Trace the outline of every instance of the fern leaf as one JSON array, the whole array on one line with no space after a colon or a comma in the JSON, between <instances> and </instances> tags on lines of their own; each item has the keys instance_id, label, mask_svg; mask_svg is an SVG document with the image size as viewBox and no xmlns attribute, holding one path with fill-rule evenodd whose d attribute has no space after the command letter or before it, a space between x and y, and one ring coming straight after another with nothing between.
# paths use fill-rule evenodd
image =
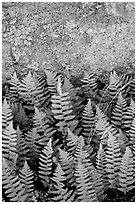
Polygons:
<instances>
[{"instance_id":1,"label":"fern leaf","mask_svg":"<svg viewBox=\"0 0 137 204\"><path fill-rule=\"evenodd\" d=\"M35 104L36 88L33 77L32 78L30 71L27 76L24 78L20 84L19 91L19 93L22 99L28 103L28 106L25 107L29 109L31 108L32 109L34 104Z\"/></svg>"},{"instance_id":2,"label":"fern leaf","mask_svg":"<svg viewBox=\"0 0 137 204\"><path fill-rule=\"evenodd\" d=\"M68 127L68 133L66 139L66 144L67 152L72 155L73 155L77 144L78 138L78 136L72 133L70 129Z\"/></svg>"},{"instance_id":3,"label":"fern leaf","mask_svg":"<svg viewBox=\"0 0 137 204\"><path fill-rule=\"evenodd\" d=\"M121 160L121 156L119 144L114 136L109 132L108 145L106 153L106 161L107 159L106 167L107 175L109 179L110 186L111 188L115 188L118 184L118 174Z\"/></svg>"},{"instance_id":4,"label":"fern leaf","mask_svg":"<svg viewBox=\"0 0 137 204\"><path fill-rule=\"evenodd\" d=\"M92 140L94 141L97 146L99 146L102 136L104 133L104 131L106 131L110 128L110 124L109 124L107 116L102 112L98 106L96 106L96 112L95 127L95 132L96 134L94 135Z\"/></svg>"},{"instance_id":5,"label":"fern leaf","mask_svg":"<svg viewBox=\"0 0 137 204\"><path fill-rule=\"evenodd\" d=\"M90 74L87 72L85 72L84 75L85 75L83 79L81 80L83 83L83 85L85 92L89 92L91 91L89 90L94 91L97 89L97 85L96 80L93 73L90 73Z\"/></svg>"},{"instance_id":6,"label":"fern leaf","mask_svg":"<svg viewBox=\"0 0 137 204\"><path fill-rule=\"evenodd\" d=\"M26 155L27 155L29 150L28 149L26 145L25 137L23 133L19 128L18 126L16 131L17 135L17 155L18 153L17 159L17 163L16 161L17 168L22 169L24 165L26 159L27 159Z\"/></svg>"},{"instance_id":7,"label":"fern leaf","mask_svg":"<svg viewBox=\"0 0 137 204\"><path fill-rule=\"evenodd\" d=\"M124 120L124 127L126 128L130 128L134 117L135 117L135 104L133 100L131 98L131 102L129 107L127 107L127 111L125 112L123 120Z\"/></svg>"},{"instance_id":8,"label":"fern leaf","mask_svg":"<svg viewBox=\"0 0 137 204\"><path fill-rule=\"evenodd\" d=\"M22 170L20 170L19 174L19 178L21 182L24 186L25 190L24 194L27 196L27 200L28 202L32 201L32 199L34 196L34 186L33 181L34 177L33 173L30 169L26 161L25 160L24 166Z\"/></svg>"},{"instance_id":9,"label":"fern leaf","mask_svg":"<svg viewBox=\"0 0 137 204\"><path fill-rule=\"evenodd\" d=\"M66 189L63 183L65 180L65 174L61 167L62 166L58 163L57 169L56 170L54 174L52 179L54 183L53 188L51 192L54 195L51 200L55 202L56 200L56 202L60 202L73 201L74 197L70 194L72 194L72 191L68 191L67 187Z\"/></svg>"},{"instance_id":10,"label":"fern leaf","mask_svg":"<svg viewBox=\"0 0 137 204\"><path fill-rule=\"evenodd\" d=\"M87 104L84 109L82 116L82 122L83 130L82 134L84 138L86 143L90 143L90 142L92 139L92 132L95 125L94 116L91 104L91 101L90 98Z\"/></svg>"},{"instance_id":11,"label":"fern leaf","mask_svg":"<svg viewBox=\"0 0 137 204\"><path fill-rule=\"evenodd\" d=\"M7 127L12 120L13 118L12 111L9 104L7 102L5 98L3 103L2 110L2 126L3 130Z\"/></svg>"},{"instance_id":12,"label":"fern leaf","mask_svg":"<svg viewBox=\"0 0 137 204\"><path fill-rule=\"evenodd\" d=\"M106 166L107 162L106 158L106 154L103 148L102 149L102 145L100 142L100 147L97 154L96 161L96 165L98 173L100 174L103 180L104 187L103 185L104 190L107 190L109 187L109 185L107 177Z\"/></svg>"},{"instance_id":13,"label":"fern leaf","mask_svg":"<svg viewBox=\"0 0 137 204\"><path fill-rule=\"evenodd\" d=\"M112 73L111 71L109 84L117 84L120 80L120 78L117 74L115 70L114 69Z\"/></svg>"},{"instance_id":14,"label":"fern leaf","mask_svg":"<svg viewBox=\"0 0 137 204\"><path fill-rule=\"evenodd\" d=\"M77 197L78 195L77 201L82 202L96 202L98 201L97 198L95 191L94 187L93 189L93 184L90 178L89 174L88 169L84 167L84 166L80 160L78 160L78 162L76 166L75 173L77 188Z\"/></svg>"},{"instance_id":15,"label":"fern leaf","mask_svg":"<svg viewBox=\"0 0 137 204\"><path fill-rule=\"evenodd\" d=\"M60 127L62 125L64 126L60 129L64 128L74 126L77 121L74 120L75 116L73 115L72 114L72 107L70 105L70 98L67 92L66 93L62 93L62 94L58 96L59 95L53 95L52 98L52 111L54 115L55 118L60 121L60 122L56 125Z\"/></svg>"},{"instance_id":16,"label":"fern leaf","mask_svg":"<svg viewBox=\"0 0 137 204\"><path fill-rule=\"evenodd\" d=\"M49 105L50 99L50 92L49 92L46 80L46 77L44 76L38 76L34 73L33 77L36 88L35 106L39 108L41 109L39 110L42 110Z\"/></svg>"},{"instance_id":17,"label":"fern leaf","mask_svg":"<svg viewBox=\"0 0 137 204\"><path fill-rule=\"evenodd\" d=\"M37 134L37 130L38 129L34 128L33 129L29 131L26 133L25 134L26 144L28 149L27 158L28 159L34 160L34 159L39 157L42 147L42 145L37 142L41 139L41 138L39 134Z\"/></svg>"},{"instance_id":18,"label":"fern leaf","mask_svg":"<svg viewBox=\"0 0 137 204\"><path fill-rule=\"evenodd\" d=\"M51 72L48 70L44 70L45 73L47 77L47 81L49 92L50 90L51 95L57 94L57 89L56 86L57 88L56 84L57 86L56 73Z\"/></svg>"},{"instance_id":19,"label":"fern leaf","mask_svg":"<svg viewBox=\"0 0 137 204\"><path fill-rule=\"evenodd\" d=\"M43 111L39 111L39 110L36 106L35 108L35 112L33 120L34 120L34 127L37 128L37 132L40 133L44 133L45 131L45 126L46 124L45 117L46 119L45 114Z\"/></svg>"},{"instance_id":20,"label":"fern leaf","mask_svg":"<svg viewBox=\"0 0 137 204\"><path fill-rule=\"evenodd\" d=\"M76 164L78 160L82 161L82 165L83 163L87 169L90 169L90 163L91 165L90 156L89 154L85 148L85 146L84 139L81 135L78 140L76 149L74 155L74 163Z\"/></svg>"},{"instance_id":21,"label":"fern leaf","mask_svg":"<svg viewBox=\"0 0 137 204\"><path fill-rule=\"evenodd\" d=\"M134 183L135 185L134 181L135 183L134 176L133 159L133 155L130 148L128 147L127 147L124 155L123 156L120 167L119 178L119 186L120 184L119 190L123 192L125 193L123 194L125 194L134 188L135 188Z\"/></svg>"},{"instance_id":22,"label":"fern leaf","mask_svg":"<svg viewBox=\"0 0 137 204\"><path fill-rule=\"evenodd\" d=\"M12 159L15 155L17 150L16 148L17 140L17 136L16 131L13 129L12 120L9 125L8 127L7 125L7 127L3 133L2 138L2 153L3 157L8 159L11 160L12 160Z\"/></svg>"},{"instance_id":23,"label":"fern leaf","mask_svg":"<svg viewBox=\"0 0 137 204\"><path fill-rule=\"evenodd\" d=\"M16 71L11 78L10 83L11 87L10 85L10 91L9 89L10 95L10 101L14 103L18 103L19 101L19 92L20 82L18 78L17 79Z\"/></svg>"},{"instance_id":24,"label":"fern leaf","mask_svg":"<svg viewBox=\"0 0 137 204\"><path fill-rule=\"evenodd\" d=\"M53 151L51 145L51 141L50 139L47 145L46 145L42 151L41 155L40 153L39 162L39 176L41 180L45 187L46 186L47 186L49 182L49 178L51 174L52 166L52 157Z\"/></svg>"},{"instance_id":25,"label":"fern leaf","mask_svg":"<svg viewBox=\"0 0 137 204\"><path fill-rule=\"evenodd\" d=\"M123 128L124 122L124 116L127 109L127 105L125 100L122 96L120 92L117 103L113 112L112 111L111 123L116 126L120 128Z\"/></svg>"},{"instance_id":26,"label":"fern leaf","mask_svg":"<svg viewBox=\"0 0 137 204\"><path fill-rule=\"evenodd\" d=\"M129 133L130 146L134 157L135 155L135 117L131 125L131 127Z\"/></svg>"},{"instance_id":27,"label":"fern leaf","mask_svg":"<svg viewBox=\"0 0 137 204\"><path fill-rule=\"evenodd\" d=\"M73 187L71 186L75 186L74 171L73 157L63 150L59 149L60 155L60 161L59 159L62 168L64 172L66 177L67 185Z\"/></svg>"},{"instance_id":28,"label":"fern leaf","mask_svg":"<svg viewBox=\"0 0 137 204\"><path fill-rule=\"evenodd\" d=\"M3 181L2 179L3 188L5 189L5 193L12 203L13 202L25 202L27 197L24 193L25 189L23 185L20 181L18 176L14 175L12 175L12 172L7 162L6 163L6 159L3 158L2 167L2 175L3 173L2 177Z\"/></svg>"}]
</instances>

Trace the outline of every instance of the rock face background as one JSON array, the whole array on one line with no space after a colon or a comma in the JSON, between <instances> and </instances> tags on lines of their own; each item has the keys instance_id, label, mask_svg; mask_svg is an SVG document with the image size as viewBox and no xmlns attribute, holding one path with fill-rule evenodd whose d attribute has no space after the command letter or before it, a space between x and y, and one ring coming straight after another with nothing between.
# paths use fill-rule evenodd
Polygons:
<instances>
[{"instance_id":1,"label":"rock face background","mask_svg":"<svg viewBox=\"0 0 137 204\"><path fill-rule=\"evenodd\" d=\"M69 2L71 3L33 3L15 2L13 3L7 2L2 4L2 32L3 38L2 53L3 79L4 81L11 76L14 71L24 75L30 70L41 70L45 69L70 71L72 75L76 75L80 73L84 70L93 70L98 74L106 72L114 68L122 72L127 72L134 71L135 53L135 7L134 3L83 3L79 2L75 3Z\"/></svg>"}]
</instances>

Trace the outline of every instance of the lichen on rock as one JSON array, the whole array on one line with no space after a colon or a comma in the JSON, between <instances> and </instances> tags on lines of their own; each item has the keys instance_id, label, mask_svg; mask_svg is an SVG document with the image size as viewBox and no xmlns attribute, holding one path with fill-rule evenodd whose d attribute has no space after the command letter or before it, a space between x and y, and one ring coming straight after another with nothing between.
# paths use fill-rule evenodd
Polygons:
<instances>
[{"instance_id":1,"label":"lichen on rock","mask_svg":"<svg viewBox=\"0 0 137 204\"><path fill-rule=\"evenodd\" d=\"M25 67L25 73L27 68L35 70L42 70L46 68L51 69L57 69L62 66L69 66L73 76L74 75L80 73L86 68L96 72L98 74L111 70L115 68L122 67L125 72L130 71L132 66L134 71L135 53L135 4L132 2L127 3L123 2L119 3L114 2L112 3L97 2L99 3L83 2L52 2L48 3L44 2L12 2L14 3L7 2L3 2L2 7L2 15L3 65L3 76L7 77L7 70L10 76L15 70L14 65L20 67Z\"/></svg>"}]
</instances>

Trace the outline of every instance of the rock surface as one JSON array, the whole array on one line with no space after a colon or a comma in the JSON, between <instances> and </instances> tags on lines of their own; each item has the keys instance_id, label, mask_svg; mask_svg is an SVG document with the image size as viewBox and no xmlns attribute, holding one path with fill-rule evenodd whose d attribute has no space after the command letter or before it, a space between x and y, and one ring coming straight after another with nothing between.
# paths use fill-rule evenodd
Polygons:
<instances>
[{"instance_id":1,"label":"rock surface","mask_svg":"<svg viewBox=\"0 0 137 204\"><path fill-rule=\"evenodd\" d=\"M125 72L134 71L135 53L135 3L86 3L74 2L52 3L45 3L7 2L2 4L2 19L3 51L2 55L3 63L3 79L9 78L14 71L25 74L30 70L41 70L45 69L58 70L69 70L72 75L76 75L84 70L93 70L98 74L114 69L121 69Z\"/></svg>"}]
</instances>

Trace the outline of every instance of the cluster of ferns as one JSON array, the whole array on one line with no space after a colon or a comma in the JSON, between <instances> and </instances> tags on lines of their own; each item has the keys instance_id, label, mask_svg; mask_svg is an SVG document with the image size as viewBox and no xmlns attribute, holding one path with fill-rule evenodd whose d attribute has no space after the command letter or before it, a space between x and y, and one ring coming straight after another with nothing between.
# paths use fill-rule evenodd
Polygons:
<instances>
[{"instance_id":1,"label":"cluster of ferns","mask_svg":"<svg viewBox=\"0 0 137 204\"><path fill-rule=\"evenodd\" d=\"M3 201L26 202L92 202L115 201L134 201L134 196L135 182L135 80L133 75L118 75L115 70L110 73L110 77L107 84L101 89L98 84L98 77L93 73L85 72L79 87L75 86L68 77L45 69L42 74L29 72L26 76L20 79L15 72L9 82L9 86L8 93L3 96L2 113L2 191Z\"/></svg>"}]
</instances>

